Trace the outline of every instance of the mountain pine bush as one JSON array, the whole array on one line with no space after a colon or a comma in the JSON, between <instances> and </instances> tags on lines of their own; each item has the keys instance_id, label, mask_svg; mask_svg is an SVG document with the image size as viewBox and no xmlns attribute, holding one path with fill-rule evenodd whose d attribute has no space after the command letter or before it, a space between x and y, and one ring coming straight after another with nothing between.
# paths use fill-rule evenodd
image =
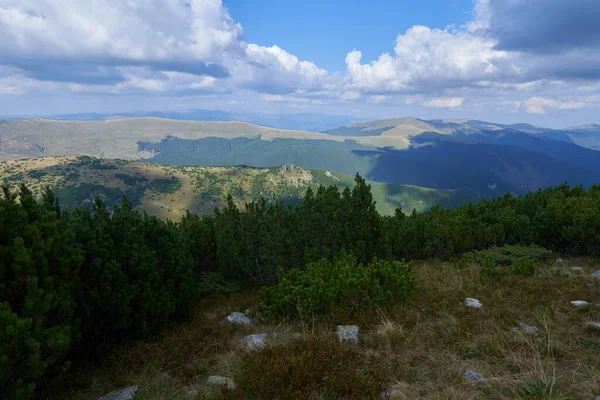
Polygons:
<instances>
[{"instance_id":1,"label":"mountain pine bush","mask_svg":"<svg viewBox=\"0 0 600 400\"><path fill-rule=\"evenodd\" d=\"M68 231L61 225L52 194L47 191L44 206L37 205L31 193L23 185L18 193L11 193L8 187L4 185L0 202L0 289L0 397L14 399L32 398L37 384L48 373L55 373L68 366L65 359L73 343L78 340L78 327L75 316L76 310L75 294L78 289L77 278L83 257L69 244Z\"/></svg>"},{"instance_id":2,"label":"mountain pine bush","mask_svg":"<svg viewBox=\"0 0 600 400\"><path fill-rule=\"evenodd\" d=\"M273 315L287 317L298 317L302 318L314 314L320 314L326 312L331 306L354 307L364 307L387 304L393 301L399 301L407 299L410 295L414 287L414 277L411 265L405 262L379 260L375 259L367 265L358 264L354 256L342 252L332 260L324 259L310 264L304 269L294 269L287 272L279 270L279 283L273 286L264 288L262 292L262 298L269 312Z\"/></svg>"}]
</instances>

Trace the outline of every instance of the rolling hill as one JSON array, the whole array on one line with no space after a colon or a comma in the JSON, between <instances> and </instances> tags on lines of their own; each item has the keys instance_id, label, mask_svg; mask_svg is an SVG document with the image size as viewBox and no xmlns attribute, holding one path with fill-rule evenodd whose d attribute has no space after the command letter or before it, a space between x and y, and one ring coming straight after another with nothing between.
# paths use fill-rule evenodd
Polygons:
<instances>
[{"instance_id":1,"label":"rolling hill","mask_svg":"<svg viewBox=\"0 0 600 400\"><path fill-rule=\"evenodd\" d=\"M373 183L411 185L433 189L454 190L480 197L494 197L507 192L520 193L566 182L588 186L600 182L600 152L577 144L574 132L580 132L580 142L593 136L595 126L575 127L568 131L550 130L526 124L503 125L474 120L423 120L408 117L353 123L322 132L274 129L240 122L190 121L155 118L132 118L98 121L14 120L0 122L0 160L55 156L85 156L177 166L231 167L241 165L263 169L285 164L293 164L308 169L320 169L349 176L359 173Z\"/></svg>"},{"instance_id":2,"label":"rolling hill","mask_svg":"<svg viewBox=\"0 0 600 400\"><path fill-rule=\"evenodd\" d=\"M90 206L97 195L110 205L118 204L125 195L135 206L151 215L177 220L188 211L195 213L209 213L225 204L227 196L231 194L238 205L264 197L269 200L279 199L290 205L300 202L309 187L315 189L320 185L336 185L341 189L354 186L353 178L338 173L317 169L309 170L291 165L269 168L233 167L189 167L169 166L121 160L111 160L86 157L46 157L0 162L0 182L5 182L14 187L23 182L39 197L46 186L55 191L63 208L70 209L81 206ZM378 209L381 213L391 215L397 207L408 213L414 209L422 211L437 203L449 207L453 207L476 198L460 191L427 189L414 186L371 183Z\"/></svg>"}]
</instances>

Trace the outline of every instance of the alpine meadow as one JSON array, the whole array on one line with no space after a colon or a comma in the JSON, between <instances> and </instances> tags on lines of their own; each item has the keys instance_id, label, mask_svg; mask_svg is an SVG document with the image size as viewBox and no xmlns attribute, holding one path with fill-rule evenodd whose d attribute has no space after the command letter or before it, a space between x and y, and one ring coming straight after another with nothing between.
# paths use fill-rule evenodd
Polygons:
<instances>
[{"instance_id":1,"label":"alpine meadow","mask_svg":"<svg viewBox=\"0 0 600 400\"><path fill-rule=\"evenodd\" d=\"M600 24L600 3L596 0L425 0L421 2L302 0L155 0L150 2L123 0L0 0L0 400L323 400L327 399L474 400L600 400Z\"/></svg>"}]
</instances>

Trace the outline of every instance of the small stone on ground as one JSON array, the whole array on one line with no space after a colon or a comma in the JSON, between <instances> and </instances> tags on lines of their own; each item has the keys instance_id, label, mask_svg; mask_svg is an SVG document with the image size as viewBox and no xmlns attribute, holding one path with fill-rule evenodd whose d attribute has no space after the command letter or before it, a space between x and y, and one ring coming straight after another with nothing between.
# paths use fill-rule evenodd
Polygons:
<instances>
[{"instance_id":1,"label":"small stone on ground","mask_svg":"<svg viewBox=\"0 0 600 400\"><path fill-rule=\"evenodd\" d=\"M518 324L520 328L521 329L527 333L532 334L537 334L539 333L539 329L537 327L529 325L521 321L518 321Z\"/></svg>"},{"instance_id":2,"label":"small stone on ground","mask_svg":"<svg viewBox=\"0 0 600 400\"><path fill-rule=\"evenodd\" d=\"M583 268L582 267L574 266L569 269L573 272L583 272Z\"/></svg>"},{"instance_id":3,"label":"small stone on ground","mask_svg":"<svg viewBox=\"0 0 600 400\"><path fill-rule=\"evenodd\" d=\"M360 328L355 325L343 326L345 325L337 325L337 335L340 341L348 340L356 344L358 343L358 337Z\"/></svg>"},{"instance_id":4,"label":"small stone on ground","mask_svg":"<svg viewBox=\"0 0 600 400\"><path fill-rule=\"evenodd\" d=\"M592 274L593 278L594 277L600 278L600 270L597 271L593 273Z\"/></svg>"},{"instance_id":5,"label":"small stone on ground","mask_svg":"<svg viewBox=\"0 0 600 400\"><path fill-rule=\"evenodd\" d=\"M240 343L244 343L248 349L252 349L252 350L265 348L265 341L267 334L265 333L261 333L263 334L257 334L249 335L240 340Z\"/></svg>"},{"instance_id":6,"label":"small stone on ground","mask_svg":"<svg viewBox=\"0 0 600 400\"><path fill-rule=\"evenodd\" d=\"M476 308L481 308L483 307L482 303L478 300L473 298L466 298L464 301L464 302L467 307Z\"/></svg>"},{"instance_id":7,"label":"small stone on ground","mask_svg":"<svg viewBox=\"0 0 600 400\"><path fill-rule=\"evenodd\" d=\"M138 390L138 386L131 386L108 394L99 398L99 400L130 400L134 399L135 394Z\"/></svg>"},{"instance_id":8,"label":"small stone on ground","mask_svg":"<svg viewBox=\"0 0 600 400\"><path fill-rule=\"evenodd\" d=\"M235 385L232 379L230 378L225 377L221 376L209 376L207 381L207 385L212 386L218 386L225 387L230 390L234 390L235 389Z\"/></svg>"},{"instance_id":9,"label":"small stone on ground","mask_svg":"<svg viewBox=\"0 0 600 400\"><path fill-rule=\"evenodd\" d=\"M583 307L588 305L591 304L586 301L578 300L576 301L571 301L571 304L577 307Z\"/></svg>"},{"instance_id":10,"label":"small stone on ground","mask_svg":"<svg viewBox=\"0 0 600 400\"><path fill-rule=\"evenodd\" d=\"M471 382L482 383L486 383L486 379L481 375L472 370L469 369L464 372L463 377L467 380Z\"/></svg>"},{"instance_id":11,"label":"small stone on ground","mask_svg":"<svg viewBox=\"0 0 600 400\"><path fill-rule=\"evenodd\" d=\"M244 313L238 312L234 312L227 317L226 317L224 321L227 322L242 325L250 325L252 324L252 320L247 317Z\"/></svg>"}]
</instances>

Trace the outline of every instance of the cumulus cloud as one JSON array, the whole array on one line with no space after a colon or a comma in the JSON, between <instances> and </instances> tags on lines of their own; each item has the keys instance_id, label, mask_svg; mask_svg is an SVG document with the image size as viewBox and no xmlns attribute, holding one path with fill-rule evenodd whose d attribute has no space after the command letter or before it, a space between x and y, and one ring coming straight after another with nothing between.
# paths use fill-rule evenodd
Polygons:
<instances>
[{"instance_id":1,"label":"cumulus cloud","mask_svg":"<svg viewBox=\"0 0 600 400\"><path fill-rule=\"evenodd\" d=\"M22 75L41 81L65 82L77 85L97 85L97 91L137 89L159 92L188 90L200 91L226 87L248 87L267 92L286 92L301 88L312 88L328 74L312 63L304 61L276 46L266 47L246 43L242 26L233 21L221 0L99 0L91 2L79 0L0 0L0 63L18 69Z\"/></svg>"},{"instance_id":2,"label":"cumulus cloud","mask_svg":"<svg viewBox=\"0 0 600 400\"><path fill-rule=\"evenodd\" d=\"M360 48L349 52L345 58L346 70L343 74L334 74L275 45L268 47L248 42L242 26L233 19L221 0L0 0L0 94L4 96L43 91L120 94L205 95L213 93L225 96L254 91L257 99L282 106L350 102L381 106L399 104L406 106L436 108L438 113L457 108L474 107L483 103L472 99L492 99L489 104L539 114L554 110L573 110L598 106L599 102L589 101L575 93L584 90L588 97L600 96L600 67L600 1L593 0L474 0L473 19L463 26L434 29L424 26L414 26L397 35L394 47L373 60L365 60Z\"/></svg>"},{"instance_id":3,"label":"cumulus cloud","mask_svg":"<svg viewBox=\"0 0 600 400\"><path fill-rule=\"evenodd\" d=\"M580 109L585 107L585 103L581 102L573 101L563 101L541 97L532 97L521 103L522 102L514 103L517 108L523 107L527 113L534 114L545 114L548 109L567 110Z\"/></svg>"},{"instance_id":4,"label":"cumulus cloud","mask_svg":"<svg viewBox=\"0 0 600 400\"><path fill-rule=\"evenodd\" d=\"M430 100L423 103L424 106L434 108L458 108L463 104L465 99L461 97L442 97L436 98Z\"/></svg>"},{"instance_id":5,"label":"cumulus cloud","mask_svg":"<svg viewBox=\"0 0 600 400\"><path fill-rule=\"evenodd\" d=\"M437 89L472 84L479 81L493 80L505 74L513 75L518 73L518 69L510 68L503 70L498 67L497 63L505 62L510 57L506 52L494 50L494 42L483 36L477 35L465 30L459 31L432 29L424 26L415 26L397 37L393 55L385 53L372 63L362 64L362 54L359 50L349 53L346 58L350 86L364 91L375 92L396 92Z\"/></svg>"}]
</instances>

